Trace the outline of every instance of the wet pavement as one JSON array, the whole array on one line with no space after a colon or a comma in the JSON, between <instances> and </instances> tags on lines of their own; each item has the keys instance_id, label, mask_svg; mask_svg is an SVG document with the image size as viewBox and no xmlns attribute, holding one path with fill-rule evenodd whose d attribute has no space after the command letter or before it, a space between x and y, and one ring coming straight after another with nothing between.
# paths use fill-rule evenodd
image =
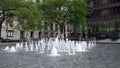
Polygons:
<instances>
[{"instance_id":1,"label":"wet pavement","mask_svg":"<svg viewBox=\"0 0 120 68\"><path fill-rule=\"evenodd\" d=\"M110 43L114 44L118 43L117 44L119 43L120 45L120 39L114 40L108 39L105 39L101 40L97 40L97 43L107 43L111 44Z\"/></svg>"},{"instance_id":2,"label":"wet pavement","mask_svg":"<svg viewBox=\"0 0 120 68\"><path fill-rule=\"evenodd\" d=\"M96 46L92 49L87 52L85 52L77 53L76 55L66 56L68 55L64 56L52 57L48 56L45 54L41 54L38 52L21 52L11 53L2 51L2 48L4 48L4 46L1 46L0 53L0 68L120 68L120 44L97 44L97 46Z\"/></svg>"}]
</instances>

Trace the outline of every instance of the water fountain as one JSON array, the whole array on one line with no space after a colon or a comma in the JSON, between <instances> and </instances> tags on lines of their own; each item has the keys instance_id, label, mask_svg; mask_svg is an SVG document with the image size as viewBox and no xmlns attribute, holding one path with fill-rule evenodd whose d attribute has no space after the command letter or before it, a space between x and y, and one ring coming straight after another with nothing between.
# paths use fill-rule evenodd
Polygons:
<instances>
[{"instance_id":1,"label":"water fountain","mask_svg":"<svg viewBox=\"0 0 120 68\"><path fill-rule=\"evenodd\" d=\"M15 49L20 50L21 50L21 45L18 43L16 43Z\"/></svg>"},{"instance_id":2,"label":"water fountain","mask_svg":"<svg viewBox=\"0 0 120 68\"><path fill-rule=\"evenodd\" d=\"M9 51L10 49L7 45L3 50L5 51Z\"/></svg>"},{"instance_id":3,"label":"water fountain","mask_svg":"<svg viewBox=\"0 0 120 68\"><path fill-rule=\"evenodd\" d=\"M9 52L17 52L17 51L13 45L8 51Z\"/></svg>"},{"instance_id":4,"label":"water fountain","mask_svg":"<svg viewBox=\"0 0 120 68\"><path fill-rule=\"evenodd\" d=\"M7 46L3 49L3 51L10 52L17 52L16 48L13 46L11 48Z\"/></svg>"},{"instance_id":5,"label":"water fountain","mask_svg":"<svg viewBox=\"0 0 120 68\"><path fill-rule=\"evenodd\" d=\"M119 67L119 61L118 61L120 56L117 54L119 54L119 50L120 48L119 44L115 44L115 47L114 44L108 44L111 46L109 46L105 44L104 43L101 47L101 44L96 44L99 46L96 46L93 41L87 42L87 48L85 48L81 46L85 46L83 44L83 41L76 41L66 40L68 41L62 40L58 40L59 46L60 47L53 47L53 42L55 42L55 40L51 40L46 42L45 46L45 48L42 54L41 52L41 48L44 48L44 47L42 47L40 41L42 40L37 41L33 42L33 51L30 50L30 43L32 42L27 42L23 43L23 49L19 51L16 48L16 46L15 45L13 49L12 47L11 49L11 45L6 47L7 49L8 50L12 50L15 48L18 51L13 51L9 52L9 51L5 51L6 49L4 51L0 51L0 64L1 62L0 68L95 68L93 67L98 68L96 67L101 68L102 66L102 68L106 67L113 68ZM82 49L86 50L87 49L87 52L82 51ZM98 57L102 55L101 54L106 57ZM82 47L79 49L76 49L78 47ZM94 49L91 49L94 45ZM3 48L3 46L0 47ZM51 45L46 45L49 44ZM20 42L19 44L21 44ZM112 48L112 52L111 50ZM45 41L44 42L45 44Z\"/></svg>"},{"instance_id":6,"label":"water fountain","mask_svg":"<svg viewBox=\"0 0 120 68\"><path fill-rule=\"evenodd\" d=\"M82 41L73 41L66 39L67 40L60 39L60 40L57 38L53 39L55 40L49 39L50 40L42 39L38 41L27 42L23 43L25 42L20 43L16 43L16 46L14 47L12 46L11 48L7 46L7 48L6 46L4 50L3 48L4 51L13 52L22 51L20 50L27 51L36 51L40 53L50 53L50 56L60 56L60 54L65 53L67 55L75 55L77 51L78 52L82 52L87 51L92 48L92 47L96 45L95 41L91 41L87 43L88 42Z\"/></svg>"},{"instance_id":7,"label":"water fountain","mask_svg":"<svg viewBox=\"0 0 120 68\"><path fill-rule=\"evenodd\" d=\"M60 56L60 54L58 54L57 48L54 47L51 49L50 56Z\"/></svg>"},{"instance_id":8,"label":"water fountain","mask_svg":"<svg viewBox=\"0 0 120 68\"><path fill-rule=\"evenodd\" d=\"M25 46L25 51L29 51L28 45L26 41Z\"/></svg>"}]
</instances>

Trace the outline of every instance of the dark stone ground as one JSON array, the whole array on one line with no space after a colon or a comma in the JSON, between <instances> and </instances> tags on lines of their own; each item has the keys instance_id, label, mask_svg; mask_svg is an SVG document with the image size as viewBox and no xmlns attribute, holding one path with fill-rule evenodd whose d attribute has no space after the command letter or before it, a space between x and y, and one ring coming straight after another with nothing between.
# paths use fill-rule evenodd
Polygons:
<instances>
[{"instance_id":1,"label":"dark stone ground","mask_svg":"<svg viewBox=\"0 0 120 68\"><path fill-rule=\"evenodd\" d=\"M52 57L48 56L45 54L41 54L37 52L21 52L11 53L5 52L1 50L4 47L2 46L1 45L0 54L0 68L120 68L120 44L96 44L98 45L93 48L94 49L89 50L89 52L83 52L76 54L78 55L70 56L66 56Z\"/></svg>"}]
</instances>

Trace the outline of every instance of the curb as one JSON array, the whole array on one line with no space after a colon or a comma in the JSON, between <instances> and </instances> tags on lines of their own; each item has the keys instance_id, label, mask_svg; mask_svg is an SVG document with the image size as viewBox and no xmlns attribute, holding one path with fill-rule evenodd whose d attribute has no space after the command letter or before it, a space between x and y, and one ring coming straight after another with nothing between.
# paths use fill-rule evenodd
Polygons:
<instances>
[{"instance_id":1,"label":"curb","mask_svg":"<svg viewBox=\"0 0 120 68\"><path fill-rule=\"evenodd\" d=\"M11 45L15 45L17 43L0 43L0 46L6 46Z\"/></svg>"},{"instance_id":2,"label":"curb","mask_svg":"<svg viewBox=\"0 0 120 68\"><path fill-rule=\"evenodd\" d=\"M120 42L95 42L98 44L120 44Z\"/></svg>"}]
</instances>

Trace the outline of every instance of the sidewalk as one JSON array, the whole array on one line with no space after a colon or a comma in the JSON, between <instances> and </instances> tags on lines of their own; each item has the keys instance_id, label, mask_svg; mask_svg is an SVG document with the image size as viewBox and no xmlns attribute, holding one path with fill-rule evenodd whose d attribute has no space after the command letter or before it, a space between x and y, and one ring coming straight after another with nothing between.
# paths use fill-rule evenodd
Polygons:
<instances>
[{"instance_id":1,"label":"sidewalk","mask_svg":"<svg viewBox=\"0 0 120 68\"><path fill-rule=\"evenodd\" d=\"M120 44L120 39L113 41L110 39L107 39L103 40L98 40L95 42L99 43L103 43L116 44Z\"/></svg>"},{"instance_id":2,"label":"sidewalk","mask_svg":"<svg viewBox=\"0 0 120 68\"><path fill-rule=\"evenodd\" d=\"M6 46L10 45L14 45L18 42L7 42L1 43L0 41L0 46Z\"/></svg>"},{"instance_id":3,"label":"sidewalk","mask_svg":"<svg viewBox=\"0 0 120 68\"><path fill-rule=\"evenodd\" d=\"M120 44L120 39L119 39L115 41L113 41L109 39L104 39L106 40L97 40L96 43L101 44ZM1 43L0 41L0 46L4 46L13 45L17 45L15 44L20 42L9 42Z\"/></svg>"}]
</instances>

